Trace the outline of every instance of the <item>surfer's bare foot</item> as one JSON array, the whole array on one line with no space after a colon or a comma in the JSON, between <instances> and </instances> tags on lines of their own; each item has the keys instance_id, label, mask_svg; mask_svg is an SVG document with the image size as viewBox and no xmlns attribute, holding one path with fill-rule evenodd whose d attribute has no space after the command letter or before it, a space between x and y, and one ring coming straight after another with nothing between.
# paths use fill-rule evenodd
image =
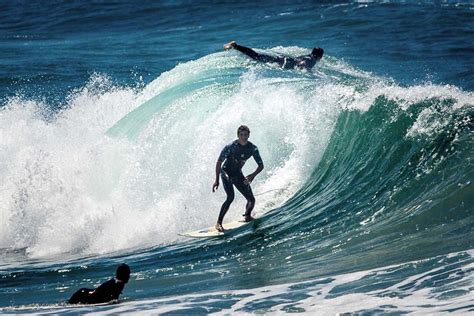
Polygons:
<instances>
[{"instance_id":1,"label":"surfer's bare foot","mask_svg":"<svg viewBox=\"0 0 474 316\"><path fill-rule=\"evenodd\" d=\"M249 222L254 220L255 218L250 215L245 215L244 218L244 222Z\"/></svg>"},{"instance_id":2,"label":"surfer's bare foot","mask_svg":"<svg viewBox=\"0 0 474 316\"><path fill-rule=\"evenodd\" d=\"M232 41L228 43L223 46L224 48L224 50L228 50L234 48L236 44L236 42L234 41Z\"/></svg>"},{"instance_id":3,"label":"surfer's bare foot","mask_svg":"<svg viewBox=\"0 0 474 316\"><path fill-rule=\"evenodd\" d=\"M215 229L220 232L224 232L224 228L223 228L222 224L218 223L215 225Z\"/></svg>"}]
</instances>

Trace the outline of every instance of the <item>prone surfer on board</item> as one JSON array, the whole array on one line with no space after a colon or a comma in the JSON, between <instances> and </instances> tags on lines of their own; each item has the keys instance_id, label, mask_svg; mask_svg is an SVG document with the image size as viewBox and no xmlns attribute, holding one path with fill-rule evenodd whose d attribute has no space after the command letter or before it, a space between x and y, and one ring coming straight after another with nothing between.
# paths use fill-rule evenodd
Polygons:
<instances>
[{"instance_id":1,"label":"prone surfer on board","mask_svg":"<svg viewBox=\"0 0 474 316\"><path fill-rule=\"evenodd\" d=\"M238 139L225 146L220 155L217 161L215 171L216 177L213 186L213 193L219 188L219 175L220 175L227 197L221 208L220 213L215 228L220 232L224 231L222 225L223 219L231 204L234 198L234 190L233 185L247 199L246 210L244 216L244 221L248 222L254 219L251 214L255 204L255 199L250 186L255 176L263 170L264 166L257 147L248 140L250 132L249 128L242 124L237 131ZM242 168L246 161L253 156L258 166L254 172L245 177L242 172Z\"/></svg>"},{"instance_id":2,"label":"prone surfer on board","mask_svg":"<svg viewBox=\"0 0 474 316\"><path fill-rule=\"evenodd\" d=\"M241 52L254 60L266 63L277 63L281 68L288 69L311 69L322 57L325 51L321 48L314 48L310 54L306 55L299 56L295 58L290 57L286 56L287 57L274 56L258 53L250 48L244 46L238 45L234 40L224 45L225 50L235 49Z\"/></svg>"},{"instance_id":3,"label":"prone surfer on board","mask_svg":"<svg viewBox=\"0 0 474 316\"><path fill-rule=\"evenodd\" d=\"M125 285L129 281L130 275L130 267L126 264L122 264L118 266L116 272L116 276L101 285L96 289L82 288L75 292L68 301L69 304L94 304L110 302L118 299Z\"/></svg>"}]
</instances>

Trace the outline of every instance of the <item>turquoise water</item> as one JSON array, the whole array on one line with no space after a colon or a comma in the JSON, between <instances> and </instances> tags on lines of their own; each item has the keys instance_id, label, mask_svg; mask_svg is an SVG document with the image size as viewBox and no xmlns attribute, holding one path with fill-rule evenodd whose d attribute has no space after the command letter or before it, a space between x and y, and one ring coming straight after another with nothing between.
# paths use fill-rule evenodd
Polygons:
<instances>
[{"instance_id":1,"label":"turquoise water","mask_svg":"<svg viewBox=\"0 0 474 316\"><path fill-rule=\"evenodd\" d=\"M472 4L452 1L411 4L395 2L248 4L174 2L136 5L74 2L53 5L3 4L0 49L2 107L0 111L0 200L0 312L5 313L152 313L156 314L255 313L411 313L472 312L474 175L472 26L474 13ZM262 218L222 238L196 240L179 237L178 233L214 225L225 192L211 193L215 161L222 147L234 138L236 127L243 123L251 126L251 141L258 145L266 167L252 184L257 199L256 214ZM252 62L235 51L222 52L222 44L232 38L268 53L295 56L308 53L313 46L323 46L327 54L311 72L289 71ZM133 272L119 305L71 307L62 303L79 287L94 287L111 277L118 263L128 262ZM238 195L225 220L238 220L246 202ZM251 172L256 165L250 160L243 171Z\"/></svg>"}]
</instances>

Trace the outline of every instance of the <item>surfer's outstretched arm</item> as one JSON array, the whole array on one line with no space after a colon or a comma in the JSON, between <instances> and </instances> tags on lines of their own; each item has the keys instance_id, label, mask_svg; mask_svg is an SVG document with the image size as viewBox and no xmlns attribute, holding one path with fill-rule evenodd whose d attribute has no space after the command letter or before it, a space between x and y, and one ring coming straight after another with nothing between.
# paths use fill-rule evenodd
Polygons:
<instances>
[{"instance_id":1,"label":"surfer's outstretched arm","mask_svg":"<svg viewBox=\"0 0 474 316\"><path fill-rule=\"evenodd\" d=\"M246 55L252 59L258 61L266 63L270 63L274 62L279 64L282 63L283 59L281 58L263 54L258 53L252 49L238 44L234 41L232 41L224 45L224 49L227 50L233 48Z\"/></svg>"},{"instance_id":2,"label":"surfer's outstretched arm","mask_svg":"<svg viewBox=\"0 0 474 316\"><path fill-rule=\"evenodd\" d=\"M235 49L246 55L251 58L255 60L257 60L263 56L252 49L247 47L236 44L232 47Z\"/></svg>"}]
</instances>

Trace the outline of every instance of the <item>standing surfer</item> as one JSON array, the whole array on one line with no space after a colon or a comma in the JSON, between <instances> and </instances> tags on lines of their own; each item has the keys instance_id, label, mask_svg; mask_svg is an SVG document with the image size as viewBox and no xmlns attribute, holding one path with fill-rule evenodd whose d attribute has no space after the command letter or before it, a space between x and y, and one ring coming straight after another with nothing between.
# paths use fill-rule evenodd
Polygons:
<instances>
[{"instance_id":1,"label":"standing surfer","mask_svg":"<svg viewBox=\"0 0 474 316\"><path fill-rule=\"evenodd\" d=\"M215 171L216 177L213 186L213 193L219 188L219 175L220 175L227 197L221 208L219 216L215 227L217 231L224 232L222 225L223 219L231 204L234 198L234 190L233 185L247 199L246 210L244 216L244 221L248 222L254 219L251 214L255 204L255 199L250 186L255 176L263 170L264 166L257 147L248 140L250 132L249 128L242 124L237 131L238 139L227 145L223 148L217 161ZM245 177L242 172L242 168L246 162L252 155L259 166L254 172Z\"/></svg>"}]
</instances>

